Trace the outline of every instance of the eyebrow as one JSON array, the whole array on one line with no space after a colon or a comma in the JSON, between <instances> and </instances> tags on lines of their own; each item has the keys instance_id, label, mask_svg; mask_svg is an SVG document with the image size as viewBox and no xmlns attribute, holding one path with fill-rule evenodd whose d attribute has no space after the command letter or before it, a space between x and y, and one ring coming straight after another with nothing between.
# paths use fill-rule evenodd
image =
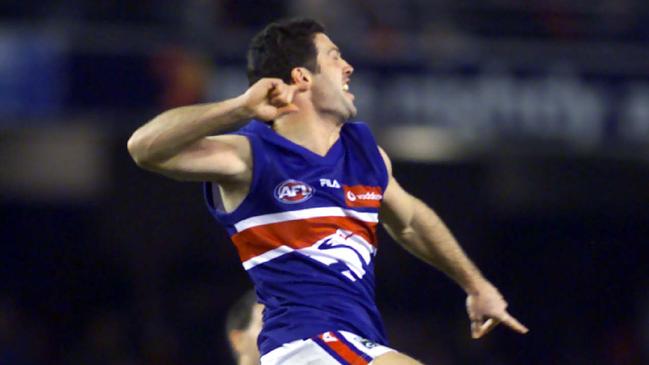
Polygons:
<instances>
[{"instance_id":1,"label":"eyebrow","mask_svg":"<svg viewBox=\"0 0 649 365\"><path fill-rule=\"evenodd\" d=\"M333 51L338 52L336 53L341 54L340 49L338 47L334 46L330 48L327 52L328 54L332 52Z\"/></svg>"}]
</instances>

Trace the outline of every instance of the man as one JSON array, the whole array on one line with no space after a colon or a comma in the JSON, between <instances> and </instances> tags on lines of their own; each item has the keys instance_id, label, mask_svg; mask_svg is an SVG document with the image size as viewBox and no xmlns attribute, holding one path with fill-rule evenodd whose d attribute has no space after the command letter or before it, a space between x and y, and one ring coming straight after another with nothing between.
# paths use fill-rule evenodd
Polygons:
<instances>
[{"instance_id":1,"label":"man","mask_svg":"<svg viewBox=\"0 0 649 365\"><path fill-rule=\"evenodd\" d=\"M257 344L257 339L262 327L262 315L263 305L257 303L257 299L253 290L249 290L231 306L227 314L226 321L226 333L229 343L231 349L238 365L258 365L260 362L260 356Z\"/></svg>"},{"instance_id":2,"label":"man","mask_svg":"<svg viewBox=\"0 0 649 365\"><path fill-rule=\"evenodd\" d=\"M259 301L265 305L263 328L258 340L262 364L420 364L415 360L388 347L382 322L374 301L373 259L376 253L376 225L380 221L391 235L411 253L446 273L465 290L473 338L479 338L501 322L521 334L528 330L506 311L506 303L496 288L482 276L435 213L422 202L404 191L392 175L390 158L376 144L366 124L346 122L357 114L349 84L353 70L317 22L310 20L291 20L269 25L252 40L248 55L248 75L250 86L242 95L222 102L176 108L161 114L135 132L128 142L129 151L139 166L178 180L205 181L205 194L210 211L226 228L237 248L244 267L255 284ZM255 119L233 134L222 134L240 126L251 119Z\"/></svg>"}]
</instances>

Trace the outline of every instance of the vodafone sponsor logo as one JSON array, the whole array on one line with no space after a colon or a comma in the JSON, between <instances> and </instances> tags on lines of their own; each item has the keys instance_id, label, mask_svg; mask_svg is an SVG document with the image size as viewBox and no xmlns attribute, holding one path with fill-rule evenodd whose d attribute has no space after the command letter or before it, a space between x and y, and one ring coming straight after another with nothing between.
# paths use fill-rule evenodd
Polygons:
<instances>
[{"instance_id":1,"label":"vodafone sponsor logo","mask_svg":"<svg viewBox=\"0 0 649 365\"><path fill-rule=\"evenodd\" d=\"M370 192L365 193L358 195L351 191L347 191L346 196L346 197L349 201L366 200L375 200L379 201L382 199L382 195L370 191Z\"/></svg>"},{"instance_id":2,"label":"vodafone sponsor logo","mask_svg":"<svg viewBox=\"0 0 649 365\"><path fill-rule=\"evenodd\" d=\"M381 187L375 186L356 185L352 186L343 185L343 188L346 204L351 207L380 207L380 203L383 197Z\"/></svg>"}]
</instances>

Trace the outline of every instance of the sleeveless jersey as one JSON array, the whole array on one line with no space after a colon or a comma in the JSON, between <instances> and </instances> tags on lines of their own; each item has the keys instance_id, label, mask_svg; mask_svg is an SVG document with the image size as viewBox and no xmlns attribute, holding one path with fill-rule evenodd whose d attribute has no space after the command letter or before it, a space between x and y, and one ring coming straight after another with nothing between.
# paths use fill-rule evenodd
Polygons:
<instances>
[{"instance_id":1,"label":"sleeveless jersey","mask_svg":"<svg viewBox=\"0 0 649 365\"><path fill-rule=\"evenodd\" d=\"M380 344L387 345L382 321L374 300L375 292L374 259L377 249L376 229L379 209L388 180L386 167L368 126L357 121L343 124L339 139L323 157L290 141L273 131L269 125L254 120L235 133L248 137L253 155L253 175L248 195L234 211L226 214L221 207L218 186L213 183L205 183L205 195L208 207L213 216L224 225L236 247L243 265L254 283L259 301L264 305L263 328L257 341L262 355L286 343L334 330L348 331Z\"/></svg>"}]
</instances>

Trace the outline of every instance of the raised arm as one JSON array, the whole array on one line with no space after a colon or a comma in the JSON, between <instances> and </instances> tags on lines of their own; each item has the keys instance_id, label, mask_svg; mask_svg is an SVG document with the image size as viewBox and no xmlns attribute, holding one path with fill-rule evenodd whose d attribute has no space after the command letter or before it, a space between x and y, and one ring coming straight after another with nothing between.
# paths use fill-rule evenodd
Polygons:
<instances>
[{"instance_id":1,"label":"raised arm","mask_svg":"<svg viewBox=\"0 0 649 365\"><path fill-rule=\"evenodd\" d=\"M467 294L467 309L471 322L471 331L473 338L480 338L491 330L499 323L503 323L519 333L527 333L527 329L506 311L507 304L499 292L481 273L464 252L452 234L436 213L423 202L406 192L392 176L392 168L390 160L385 152L381 148L381 153L388 169L389 177L389 182L385 192L380 215L384 226L391 236L407 250L417 257L444 272L463 288Z\"/></svg>"},{"instance_id":2,"label":"raised arm","mask_svg":"<svg viewBox=\"0 0 649 365\"><path fill-rule=\"evenodd\" d=\"M249 177L251 161L250 145L245 137L237 135L226 135L214 136L234 129L250 119L272 120L290 112L297 111L297 107L292 103L294 94L299 90L297 85L287 85L280 79L267 78L260 80L249 88L245 93L237 97L220 102L180 107L162 113L135 131L128 141L128 150L134 160L140 167L180 180L235 182Z\"/></svg>"}]
</instances>

